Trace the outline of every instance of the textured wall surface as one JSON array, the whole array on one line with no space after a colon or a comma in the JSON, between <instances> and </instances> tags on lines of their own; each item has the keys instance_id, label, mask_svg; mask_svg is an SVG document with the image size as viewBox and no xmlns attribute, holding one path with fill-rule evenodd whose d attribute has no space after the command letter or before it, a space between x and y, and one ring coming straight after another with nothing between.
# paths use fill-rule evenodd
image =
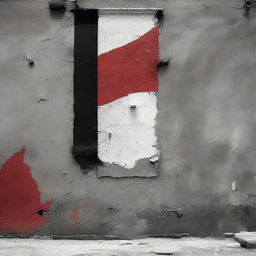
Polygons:
<instances>
[{"instance_id":1,"label":"textured wall surface","mask_svg":"<svg viewBox=\"0 0 256 256\"><path fill-rule=\"evenodd\" d=\"M158 111L156 123L158 142L161 153L159 164L159 178L98 178L94 170L83 174L71 154L72 143L73 101L73 14L67 10L64 14L49 12L48 1L10 1L0 1L0 149L0 161L3 165L0 173L12 171L4 187L9 189L8 193L0 191L0 233L31 234L35 232L48 235L55 234L85 235L92 234L130 235L188 233L199 236L212 235L219 235L224 232L255 229L256 205L256 117L255 113L256 103L255 71L256 61L255 43L256 39L256 30L255 10L251 10L249 17L243 16L243 0L237 0L135 0L80 0L80 8L119 7L164 7L164 20L160 35L160 56L172 58L168 67L159 71ZM7 210L8 203L23 188L15 189L18 177L16 168L24 168L24 163L26 167L26 174L32 185L31 194L35 193L31 198L25 194L20 204ZM23 228L1 224L6 221L17 223L17 216L25 216L28 227ZM13 164L6 167L7 163L12 163L16 152L24 152L23 167ZM12 212L14 217L6 218L6 212ZM3 187L3 180L0 174L0 186ZM34 65L29 65L29 59L34 60ZM12 211L17 211L25 214L17 215ZM37 205L32 209L31 204Z\"/></svg>"}]
</instances>

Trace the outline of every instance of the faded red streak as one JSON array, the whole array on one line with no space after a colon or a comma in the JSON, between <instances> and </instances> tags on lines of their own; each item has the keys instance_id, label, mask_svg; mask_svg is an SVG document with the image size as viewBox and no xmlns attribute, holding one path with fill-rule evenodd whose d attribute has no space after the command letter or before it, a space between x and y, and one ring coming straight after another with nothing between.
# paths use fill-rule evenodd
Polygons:
<instances>
[{"instance_id":1,"label":"faded red streak","mask_svg":"<svg viewBox=\"0 0 256 256\"><path fill-rule=\"evenodd\" d=\"M159 62L159 44L158 40L159 34L159 27L157 26L138 39L126 45L103 54L98 57L98 105L103 105L125 96L131 93L142 92L154 92L158 90L158 78L157 65Z\"/></svg>"},{"instance_id":2,"label":"faded red streak","mask_svg":"<svg viewBox=\"0 0 256 256\"><path fill-rule=\"evenodd\" d=\"M79 207L75 206L72 210L72 211L69 217L71 221L76 221L78 219L79 211Z\"/></svg>"},{"instance_id":3,"label":"faded red streak","mask_svg":"<svg viewBox=\"0 0 256 256\"><path fill-rule=\"evenodd\" d=\"M3 232L9 233L30 234L36 232L38 228L47 223L47 219L37 213L41 210L47 211L51 205L52 201L47 201L44 203L40 203L40 193L37 184L31 175L30 167L23 162L25 153L25 149L23 149L16 153L3 164L0 170L0 231Z\"/></svg>"}]
</instances>

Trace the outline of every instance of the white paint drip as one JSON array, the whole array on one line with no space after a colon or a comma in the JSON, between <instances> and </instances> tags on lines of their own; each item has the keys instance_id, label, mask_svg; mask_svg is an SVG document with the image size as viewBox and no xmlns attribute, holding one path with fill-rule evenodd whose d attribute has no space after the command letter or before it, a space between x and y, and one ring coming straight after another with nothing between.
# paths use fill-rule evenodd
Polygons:
<instances>
[{"instance_id":1,"label":"white paint drip","mask_svg":"<svg viewBox=\"0 0 256 256\"><path fill-rule=\"evenodd\" d=\"M154 14L150 13L139 14L127 12L129 13L124 12L120 14L119 13L113 14L104 13L99 15L98 28L98 55L107 52L111 50L125 45L137 39L152 29L155 25L155 21Z\"/></svg>"},{"instance_id":2,"label":"white paint drip","mask_svg":"<svg viewBox=\"0 0 256 256\"><path fill-rule=\"evenodd\" d=\"M155 121L157 113L157 98L154 92L144 92L142 93L134 93L116 100L108 104L98 107L98 155L101 161L108 163L114 163L129 169L133 168L139 159L148 158L159 154L156 147L157 141L155 133Z\"/></svg>"}]
</instances>

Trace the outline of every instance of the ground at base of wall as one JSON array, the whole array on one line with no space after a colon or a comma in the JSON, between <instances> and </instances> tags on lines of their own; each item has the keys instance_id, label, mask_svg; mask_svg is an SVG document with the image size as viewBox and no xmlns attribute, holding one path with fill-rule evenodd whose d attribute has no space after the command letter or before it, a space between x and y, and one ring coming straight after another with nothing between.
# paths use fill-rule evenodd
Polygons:
<instances>
[{"instance_id":1,"label":"ground at base of wall","mask_svg":"<svg viewBox=\"0 0 256 256\"><path fill-rule=\"evenodd\" d=\"M188 238L177 239L163 238L151 238L132 240L114 240L110 241L102 240L85 240L81 241L73 240L54 240L32 239L0 239L0 256L14 255L25 256L31 255L36 256L54 256L58 255L65 256L101 256L120 256L153 255L158 255L197 256L223 256L229 255L233 256L244 255L242 256L256 255L256 249L245 249L241 247L239 243L235 242L232 238L221 239L207 238L202 239L190 237Z\"/></svg>"}]
</instances>

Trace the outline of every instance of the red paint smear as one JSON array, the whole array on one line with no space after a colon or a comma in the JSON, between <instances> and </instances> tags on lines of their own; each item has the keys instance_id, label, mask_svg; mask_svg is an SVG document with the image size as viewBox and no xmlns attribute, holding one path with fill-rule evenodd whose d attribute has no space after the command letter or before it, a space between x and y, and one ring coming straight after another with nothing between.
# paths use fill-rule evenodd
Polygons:
<instances>
[{"instance_id":1,"label":"red paint smear","mask_svg":"<svg viewBox=\"0 0 256 256\"><path fill-rule=\"evenodd\" d=\"M3 164L0 170L0 231L2 232L26 234L34 233L38 228L47 223L47 219L37 213L39 210L47 211L51 205L52 201L47 201L44 203L40 203L40 193L37 184L31 175L30 167L23 162L25 153L25 149L23 149L16 153Z\"/></svg>"},{"instance_id":2,"label":"red paint smear","mask_svg":"<svg viewBox=\"0 0 256 256\"><path fill-rule=\"evenodd\" d=\"M70 216L69 217L71 221L76 221L78 219L79 207L77 207L77 206L73 208Z\"/></svg>"},{"instance_id":3,"label":"red paint smear","mask_svg":"<svg viewBox=\"0 0 256 256\"><path fill-rule=\"evenodd\" d=\"M158 78L157 65L159 62L159 44L158 40L159 34L159 27L155 27L138 39L126 45L103 54L98 57L98 105L103 105L125 96L131 93L142 92L154 92L158 90Z\"/></svg>"}]
</instances>

